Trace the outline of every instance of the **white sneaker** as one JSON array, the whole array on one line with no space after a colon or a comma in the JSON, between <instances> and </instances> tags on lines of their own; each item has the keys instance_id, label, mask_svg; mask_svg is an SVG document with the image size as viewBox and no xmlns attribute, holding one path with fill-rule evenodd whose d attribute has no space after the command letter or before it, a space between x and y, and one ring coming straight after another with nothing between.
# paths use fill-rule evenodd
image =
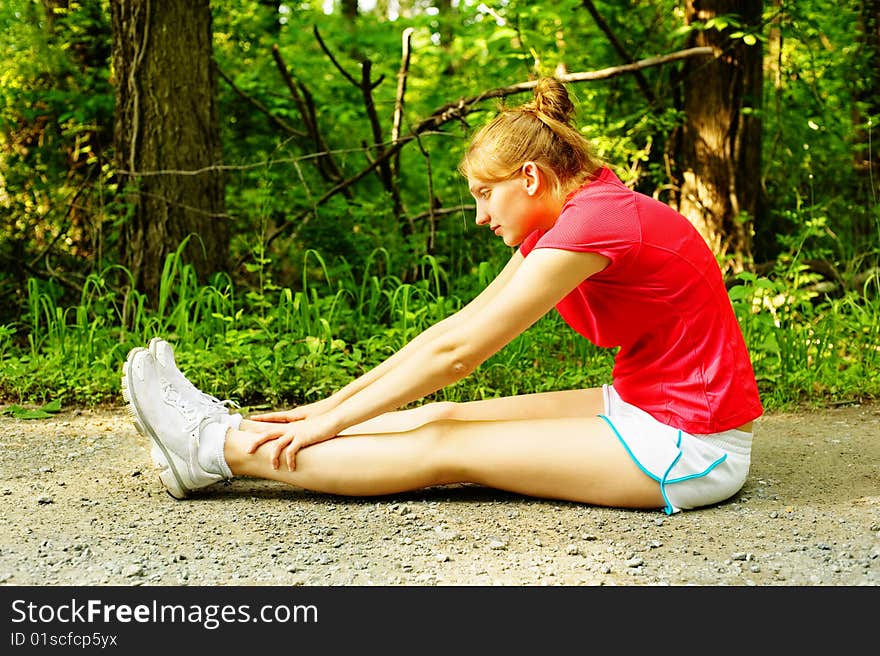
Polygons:
<instances>
[{"instance_id":1,"label":"white sneaker","mask_svg":"<svg viewBox=\"0 0 880 656\"><path fill-rule=\"evenodd\" d=\"M194 405L179 392L178 388L161 375L158 365L147 348L134 348L129 354L123 368L122 391L138 432L151 440L154 446L151 452L154 462L160 470L159 478L170 494L177 499L185 499L190 491L216 483L225 478L221 475L205 471L198 461L199 439L201 432L206 425L220 420L219 415L205 412L202 407Z\"/></svg>"},{"instance_id":2,"label":"white sneaker","mask_svg":"<svg viewBox=\"0 0 880 656\"><path fill-rule=\"evenodd\" d=\"M227 423L237 428L239 422L231 421L229 407L238 407L233 401L229 400L222 401L215 397L201 391L180 371L176 364L172 346L163 339L156 337L149 342L149 350L156 362L161 375L176 388L180 395L190 404L203 410L205 414L230 419Z\"/></svg>"}]
</instances>

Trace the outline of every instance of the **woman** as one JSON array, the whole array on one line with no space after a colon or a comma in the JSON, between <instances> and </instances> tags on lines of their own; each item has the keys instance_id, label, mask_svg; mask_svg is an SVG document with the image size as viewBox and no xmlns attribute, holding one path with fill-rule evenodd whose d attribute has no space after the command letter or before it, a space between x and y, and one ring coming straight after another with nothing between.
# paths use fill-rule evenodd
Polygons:
<instances>
[{"instance_id":1,"label":"woman","mask_svg":"<svg viewBox=\"0 0 880 656\"><path fill-rule=\"evenodd\" d=\"M358 496L397 493L434 485L469 482L532 496L627 508L664 508L667 513L718 503L739 491L748 474L753 421L763 413L749 356L713 254L686 219L661 202L632 191L591 155L589 145L570 121L574 109L564 85L550 77L538 82L532 102L502 113L476 134L460 166L477 205L476 220L517 250L495 280L466 307L423 332L387 360L327 398L292 410L256 415L246 420L195 388L176 367L170 345L160 339L130 353L124 368L123 389L139 431L151 438L162 482L175 498L234 475L271 479L319 492ZM570 326L601 347L619 347L611 384L598 388L552 392L461 403L429 403L409 410L395 411L466 376L555 306Z\"/></svg>"}]
</instances>

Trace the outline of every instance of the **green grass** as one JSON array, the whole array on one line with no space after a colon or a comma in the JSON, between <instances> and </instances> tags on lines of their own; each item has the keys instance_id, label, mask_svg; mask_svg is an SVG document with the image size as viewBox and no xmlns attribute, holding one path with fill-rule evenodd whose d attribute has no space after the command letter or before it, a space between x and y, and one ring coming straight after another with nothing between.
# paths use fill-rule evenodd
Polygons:
<instances>
[{"instance_id":1,"label":"green grass","mask_svg":"<svg viewBox=\"0 0 880 656\"><path fill-rule=\"evenodd\" d=\"M117 267L88 279L77 305L63 307L53 285L31 280L28 286L28 310L19 323L0 326L0 396L6 403L40 405L49 402L80 406L122 403L119 387L121 365L130 349L159 334L174 344L179 365L201 389L222 398L231 398L246 407L275 407L319 399L383 360L426 327L455 311L491 277L494 267L484 264L450 293L446 274L433 258L423 259L419 283L404 283L394 276L377 273L388 268L388 254L378 249L358 276L344 261L330 265L314 250L305 254L300 288L279 287L264 275L259 288L237 291L228 276L217 276L207 285L199 285L194 271L174 254L167 259L157 308L151 310L142 294L115 292L106 281L119 273ZM875 275L862 288L829 299L809 290L812 279L791 263L765 278L745 273L729 294L750 350L765 408L771 410L859 401L880 396L880 282ZM556 313L550 313L464 380L437 393L437 399L466 400L558 389L594 386L610 380L614 352L595 347L568 328Z\"/></svg>"}]
</instances>

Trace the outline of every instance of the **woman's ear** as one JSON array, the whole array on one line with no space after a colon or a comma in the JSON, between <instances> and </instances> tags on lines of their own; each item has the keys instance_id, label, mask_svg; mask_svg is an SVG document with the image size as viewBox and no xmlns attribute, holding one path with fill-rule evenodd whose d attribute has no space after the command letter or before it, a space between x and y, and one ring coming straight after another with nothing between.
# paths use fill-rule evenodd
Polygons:
<instances>
[{"instance_id":1,"label":"woman's ear","mask_svg":"<svg viewBox=\"0 0 880 656\"><path fill-rule=\"evenodd\" d=\"M527 161L522 166L520 172L527 193L532 196L536 195L540 191L542 178L541 170L535 162L531 161Z\"/></svg>"}]
</instances>

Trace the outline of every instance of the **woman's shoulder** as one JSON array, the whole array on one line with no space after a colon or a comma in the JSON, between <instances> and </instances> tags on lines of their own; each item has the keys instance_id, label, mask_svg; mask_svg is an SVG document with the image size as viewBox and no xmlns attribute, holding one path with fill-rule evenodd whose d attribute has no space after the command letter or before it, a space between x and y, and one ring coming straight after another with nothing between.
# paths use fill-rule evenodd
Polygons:
<instances>
[{"instance_id":1,"label":"woman's shoulder","mask_svg":"<svg viewBox=\"0 0 880 656\"><path fill-rule=\"evenodd\" d=\"M602 167L590 178L566 196L563 205L563 211L569 206L583 210L591 209L600 211L616 205L628 207L633 205L636 192L626 186L614 172L608 167Z\"/></svg>"},{"instance_id":2,"label":"woman's shoulder","mask_svg":"<svg viewBox=\"0 0 880 656\"><path fill-rule=\"evenodd\" d=\"M597 188L602 185L613 181L618 178L611 169L606 165L602 165L597 169L590 173L569 192L565 195L564 202L566 202L585 193L590 187Z\"/></svg>"}]
</instances>

